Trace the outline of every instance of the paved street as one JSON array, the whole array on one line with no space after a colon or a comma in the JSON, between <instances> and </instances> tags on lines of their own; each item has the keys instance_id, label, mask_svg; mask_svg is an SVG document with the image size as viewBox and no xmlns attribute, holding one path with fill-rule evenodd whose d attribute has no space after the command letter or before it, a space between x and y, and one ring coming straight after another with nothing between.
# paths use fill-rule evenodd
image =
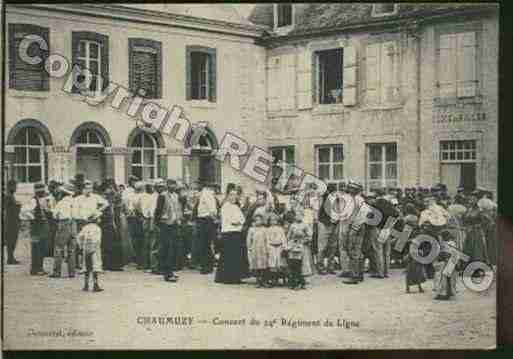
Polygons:
<instances>
[{"instance_id":1,"label":"paved street","mask_svg":"<svg viewBox=\"0 0 513 359\"><path fill-rule=\"evenodd\" d=\"M28 242L25 238L18 243L17 256L24 265L6 267L4 275L4 324L6 349L128 349L223 348L264 348L283 349L306 348L319 349L340 348L489 348L495 344L495 285L489 293L478 294L465 290L460 283L457 299L449 302L432 301L431 282L425 284L426 294L405 294L402 270L395 270L389 280L369 279L359 286L345 286L334 276L312 277L307 291L292 291L284 288L256 289L253 281L239 286L227 286L214 283L213 276L203 276L191 271L180 272L180 281L175 284L165 283L160 276L151 275L129 268L123 272L107 272L100 278L105 289L103 293L81 292L82 276L75 279L54 279L28 276ZM283 324L282 319L306 321L311 325L293 328L292 322ZM172 317L163 324L151 323L151 317ZM220 320L233 320L230 325L220 325ZM327 318L333 323L332 327L323 326ZM251 318L259 320L260 325L251 325ZM273 327L265 326L266 319ZM150 324L141 324L146 319Z\"/></svg>"}]
</instances>

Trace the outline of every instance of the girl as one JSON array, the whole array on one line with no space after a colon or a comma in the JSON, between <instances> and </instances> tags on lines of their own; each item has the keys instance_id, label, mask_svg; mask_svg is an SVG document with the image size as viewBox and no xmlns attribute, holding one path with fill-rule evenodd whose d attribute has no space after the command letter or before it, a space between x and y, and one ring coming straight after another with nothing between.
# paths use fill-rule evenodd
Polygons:
<instances>
[{"instance_id":1,"label":"girl","mask_svg":"<svg viewBox=\"0 0 513 359\"><path fill-rule=\"evenodd\" d=\"M254 215L253 221L253 225L249 230L247 237L247 243L249 262L250 269L255 272L257 280L257 287L267 286L266 282L268 275L267 276L268 262L268 234L267 229L264 225L264 219L262 214L258 213Z\"/></svg>"},{"instance_id":2,"label":"girl","mask_svg":"<svg viewBox=\"0 0 513 359\"><path fill-rule=\"evenodd\" d=\"M412 231L409 237L408 245L405 248L406 253L403 260L406 264L405 275L406 293L410 293L410 285L417 285L419 293L423 293L422 283L426 282L426 277L424 264L421 263L411 256L410 252L411 240L415 238L419 234L419 230L417 225L418 217L412 214L408 214L404 219L404 224L412 227ZM426 248L419 248L418 251L424 251ZM421 255L425 255L422 252Z\"/></svg>"},{"instance_id":3,"label":"girl","mask_svg":"<svg viewBox=\"0 0 513 359\"><path fill-rule=\"evenodd\" d=\"M295 221L290 225L287 237L289 256L289 272L290 270L289 284L291 289L305 289L306 284L305 277L313 274L313 270L312 265L313 261L310 247L310 243L312 239L312 231L310 226L303 222L304 215L302 210L298 209L295 214Z\"/></svg>"},{"instance_id":4,"label":"girl","mask_svg":"<svg viewBox=\"0 0 513 359\"><path fill-rule=\"evenodd\" d=\"M279 276L284 272L285 263L282 257L282 253L285 248L286 242L286 238L284 230L279 224L279 216L272 212L269 217L268 240L268 265L271 276L271 286L277 285Z\"/></svg>"}]
</instances>

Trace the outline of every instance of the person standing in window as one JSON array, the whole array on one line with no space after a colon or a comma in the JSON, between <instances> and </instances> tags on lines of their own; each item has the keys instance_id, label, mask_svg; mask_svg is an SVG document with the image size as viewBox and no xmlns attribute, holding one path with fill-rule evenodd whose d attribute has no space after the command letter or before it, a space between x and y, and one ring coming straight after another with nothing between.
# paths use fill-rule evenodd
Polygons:
<instances>
[{"instance_id":1,"label":"person standing in window","mask_svg":"<svg viewBox=\"0 0 513 359\"><path fill-rule=\"evenodd\" d=\"M43 259L47 252L50 229L49 222L51 208L50 207L50 202L45 184L41 183L36 183L34 186L34 196L29 203L21 208L20 219L30 221L31 249L31 264L30 275L45 275L43 268Z\"/></svg>"},{"instance_id":2,"label":"person standing in window","mask_svg":"<svg viewBox=\"0 0 513 359\"><path fill-rule=\"evenodd\" d=\"M4 194L4 210L3 215L4 231L3 236L4 240L4 244L7 248L7 265L13 265L21 263L15 259L14 254L18 238L20 226L20 220L19 218L21 206L20 202L16 199L17 183L15 180L10 180L7 184L6 192Z\"/></svg>"}]
</instances>

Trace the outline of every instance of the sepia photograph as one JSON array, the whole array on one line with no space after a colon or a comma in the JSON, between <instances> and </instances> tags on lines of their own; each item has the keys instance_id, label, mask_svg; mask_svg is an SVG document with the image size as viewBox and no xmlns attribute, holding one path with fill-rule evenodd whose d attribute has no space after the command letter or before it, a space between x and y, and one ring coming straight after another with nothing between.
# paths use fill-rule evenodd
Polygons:
<instances>
[{"instance_id":1,"label":"sepia photograph","mask_svg":"<svg viewBox=\"0 0 513 359\"><path fill-rule=\"evenodd\" d=\"M500 243L497 233L499 162L499 4L481 2L287 3L34 3L3 3L2 153L2 350L335 349L495 349L497 345L497 278Z\"/></svg>"}]
</instances>

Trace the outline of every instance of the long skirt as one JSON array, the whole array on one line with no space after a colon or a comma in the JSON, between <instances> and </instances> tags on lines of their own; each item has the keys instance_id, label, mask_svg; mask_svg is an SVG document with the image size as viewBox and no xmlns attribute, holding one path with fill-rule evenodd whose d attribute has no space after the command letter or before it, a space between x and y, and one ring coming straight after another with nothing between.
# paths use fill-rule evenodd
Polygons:
<instances>
[{"instance_id":1,"label":"long skirt","mask_svg":"<svg viewBox=\"0 0 513 359\"><path fill-rule=\"evenodd\" d=\"M480 225L475 225L470 227L467 233L464 245L463 251L466 255L470 256L471 260L478 261L489 262L488 251L485 235L483 230Z\"/></svg>"},{"instance_id":2,"label":"long skirt","mask_svg":"<svg viewBox=\"0 0 513 359\"><path fill-rule=\"evenodd\" d=\"M131 237L128 230L128 226L126 216L122 214L120 219L121 225L120 232L121 238L122 244L121 242L123 257L123 266L131 262L134 262L135 258L135 253Z\"/></svg>"},{"instance_id":3,"label":"long skirt","mask_svg":"<svg viewBox=\"0 0 513 359\"><path fill-rule=\"evenodd\" d=\"M433 283L434 285L433 289L436 295L446 296L450 297L456 295L456 285L457 273L455 269L450 276L446 276L443 272L447 262L440 261L436 261L434 264L435 274Z\"/></svg>"},{"instance_id":4,"label":"long skirt","mask_svg":"<svg viewBox=\"0 0 513 359\"><path fill-rule=\"evenodd\" d=\"M222 245L219 247L220 251L220 256L215 276L215 282L227 284L236 284L240 283L243 276L243 254L242 237L241 232L228 232L226 233L222 233Z\"/></svg>"},{"instance_id":5,"label":"long skirt","mask_svg":"<svg viewBox=\"0 0 513 359\"><path fill-rule=\"evenodd\" d=\"M302 262L302 267L301 274L304 276L310 276L314 274L314 265L312 253L310 246L305 244L303 247L304 252Z\"/></svg>"},{"instance_id":6,"label":"long skirt","mask_svg":"<svg viewBox=\"0 0 513 359\"><path fill-rule=\"evenodd\" d=\"M408 286L412 285L416 285L424 283L426 281L426 277L425 268L424 264L420 263L415 259L408 256L405 270L406 276L406 281Z\"/></svg>"},{"instance_id":7,"label":"long skirt","mask_svg":"<svg viewBox=\"0 0 513 359\"><path fill-rule=\"evenodd\" d=\"M103 256L102 256L104 268L106 270L120 270L123 266L123 252L122 239L119 231L110 223L105 223L102 227L102 248Z\"/></svg>"}]
</instances>

